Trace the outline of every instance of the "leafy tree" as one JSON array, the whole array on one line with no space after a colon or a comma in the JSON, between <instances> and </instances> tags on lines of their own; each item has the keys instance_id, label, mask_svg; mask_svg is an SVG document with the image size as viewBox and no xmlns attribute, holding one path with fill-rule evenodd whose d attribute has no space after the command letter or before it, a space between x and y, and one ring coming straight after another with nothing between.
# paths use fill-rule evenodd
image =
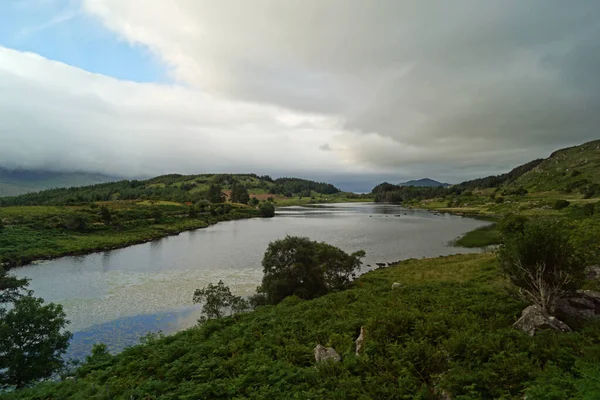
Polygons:
<instances>
[{"instance_id":1,"label":"leafy tree","mask_svg":"<svg viewBox=\"0 0 600 400\"><path fill-rule=\"evenodd\" d=\"M14 278L9 276L4 272L0 272L0 289L2 287L0 307L0 386L5 388L12 386L21 388L32 382L49 377L64 365L62 357L67 348L72 334L63 328L68 324L62 306L51 303L45 306L43 300L32 296L30 291L26 290L27 281Z\"/></svg>"},{"instance_id":2,"label":"leafy tree","mask_svg":"<svg viewBox=\"0 0 600 400\"><path fill-rule=\"evenodd\" d=\"M267 202L260 204L259 209L261 217L267 218L274 217L275 215L275 209L274 205L270 202Z\"/></svg>"},{"instance_id":3,"label":"leafy tree","mask_svg":"<svg viewBox=\"0 0 600 400\"><path fill-rule=\"evenodd\" d=\"M361 259L365 253L361 251L349 255L338 248L328 244L312 241L304 237L295 237L289 236L284 239L275 241L270 243L262 261L264 275L258 292L265 295L267 303L276 304L288 296L294 295L304 299L311 299L322 295L332 290L341 289L350 282L351 274L361 267Z\"/></svg>"},{"instance_id":4,"label":"leafy tree","mask_svg":"<svg viewBox=\"0 0 600 400\"><path fill-rule=\"evenodd\" d=\"M111 225L112 221L112 215L110 210L106 206L102 206L101 208L100 206L100 216L105 225Z\"/></svg>"},{"instance_id":5,"label":"leafy tree","mask_svg":"<svg viewBox=\"0 0 600 400\"><path fill-rule=\"evenodd\" d=\"M498 228L501 233L506 236L523 233L528 218L522 215L512 213L505 216L498 224Z\"/></svg>"},{"instance_id":6,"label":"leafy tree","mask_svg":"<svg viewBox=\"0 0 600 400\"><path fill-rule=\"evenodd\" d=\"M242 185L236 182L232 185L231 190L231 196L230 198L231 202L238 203L247 204L250 199L248 192L248 191L245 186Z\"/></svg>"},{"instance_id":7,"label":"leafy tree","mask_svg":"<svg viewBox=\"0 0 600 400\"><path fill-rule=\"evenodd\" d=\"M205 196L206 201L207 200L211 203L220 203L224 202L224 195L222 192L222 188L220 185L216 184L212 183L214 184L211 184Z\"/></svg>"},{"instance_id":8,"label":"leafy tree","mask_svg":"<svg viewBox=\"0 0 600 400\"><path fill-rule=\"evenodd\" d=\"M538 306L550 314L554 311L555 300L559 298L566 292L576 289L580 286L585 265L581 260L571 243L567 232L560 223L547 221L533 221L526 223L522 232L509 235L505 240L505 244L499 249L498 258L502 270L512 284L518 288L520 293L525 299Z\"/></svg>"},{"instance_id":9,"label":"leafy tree","mask_svg":"<svg viewBox=\"0 0 600 400\"><path fill-rule=\"evenodd\" d=\"M259 204L259 200L255 197L254 197L250 198L250 199L248 203L250 206L254 206L254 207L258 205Z\"/></svg>"},{"instance_id":10,"label":"leafy tree","mask_svg":"<svg viewBox=\"0 0 600 400\"><path fill-rule=\"evenodd\" d=\"M216 286L210 282L206 288L198 289L194 292L193 303L203 303L201 322L211 319L222 318L228 311L233 314L245 311L250 308L248 302L239 296L232 295L229 287L224 284L221 279Z\"/></svg>"},{"instance_id":11,"label":"leafy tree","mask_svg":"<svg viewBox=\"0 0 600 400\"><path fill-rule=\"evenodd\" d=\"M156 207L151 210L151 215L154 220L155 225L156 224L159 224L163 222L164 218L164 214L160 208Z\"/></svg>"}]
</instances>

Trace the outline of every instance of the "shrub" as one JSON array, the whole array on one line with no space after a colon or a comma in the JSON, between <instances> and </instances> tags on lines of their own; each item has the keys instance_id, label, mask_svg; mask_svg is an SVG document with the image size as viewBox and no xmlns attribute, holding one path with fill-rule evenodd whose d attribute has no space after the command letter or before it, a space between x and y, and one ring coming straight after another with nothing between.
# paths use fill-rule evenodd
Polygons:
<instances>
[{"instance_id":1,"label":"shrub","mask_svg":"<svg viewBox=\"0 0 600 400\"><path fill-rule=\"evenodd\" d=\"M556 210L561 210L569 206L570 204L570 202L566 200L560 199L555 201L553 208Z\"/></svg>"},{"instance_id":2,"label":"shrub","mask_svg":"<svg viewBox=\"0 0 600 400\"><path fill-rule=\"evenodd\" d=\"M554 301L567 291L577 289L581 283L584 267L569 239L566 231L560 223L545 221L532 221L525 224L523 232L510 235L505 239L505 243L498 252L498 257L502 270L512 284L518 288L522 297L551 314L553 313Z\"/></svg>"},{"instance_id":3,"label":"shrub","mask_svg":"<svg viewBox=\"0 0 600 400\"><path fill-rule=\"evenodd\" d=\"M260 203L259 210L261 217L267 218L274 217L275 213L275 208L273 204L269 201L261 204Z\"/></svg>"},{"instance_id":4,"label":"shrub","mask_svg":"<svg viewBox=\"0 0 600 400\"><path fill-rule=\"evenodd\" d=\"M500 204L504 203L505 199L502 197L496 197L495 202L496 204Z\"/></svg>"},{"instance_id":5,"label":"shrub","mask_svg":"<svg viewBox=\"0 0 600 400\"><path fill-rule=\"evenodd\" d=\"M303 299L309 299L321 296L332 290L337 290L341 289L350 282L351 274L358 270L362 264L360 260L366 254L361 251L349 255L340 249L329 244L312 241L304 237L293 237L289 236L284 239L271 242L262 261L264 276L258 291L265 294L267 303L276 304L288 296L295 295Z\"/></svg>"},{"instance_id":6,"label":"shrub","mask_svg":"<svg viewBox=\"0 0 600 400\"><path fill-rule=\"evenodd\" d=\"M528 218L522 215L513 214L512 213L505 216L497 225L498 229L503 235L507 236L515 234L523 233L525 225L528 220Z\"/></svg>"}]
</instances>

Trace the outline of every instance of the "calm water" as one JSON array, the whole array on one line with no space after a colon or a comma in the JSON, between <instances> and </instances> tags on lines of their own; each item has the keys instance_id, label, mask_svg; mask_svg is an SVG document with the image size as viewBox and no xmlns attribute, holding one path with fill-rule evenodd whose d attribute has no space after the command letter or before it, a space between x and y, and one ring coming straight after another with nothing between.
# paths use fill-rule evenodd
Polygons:
<instances>
[{"instance_id":1,"label":"calm water","mask_svg":"<svg viewBox=\"0 0 600 400\"><path fill-rule=\"evenodd\" d=\"M238 295L251 295L262 278L261 258L269 242L290 235L306 236L314 240L325 241L350 252L362 249L366 251L364 265L405 259L454 254L471 250L449 246L449 242L468 231L487 223L480 221L446 214L437 215L421 210L409 210L393 205L365 204L338 204L312 207L290 207L279 209L275 218L223 222L208 228L184 233L141 245L78 257L66 257L12 270L14 275L31 278L31 287L40 298L62 304L71 322L69 328L74 334L69 356L79 357L88 353L93 343L102 341L114 352L138 342L139 337L150 331L161 331L169 333L194 325L198 317L198 307L191 304L194 290L221 279Z\"/></svg>"}]
</instances>

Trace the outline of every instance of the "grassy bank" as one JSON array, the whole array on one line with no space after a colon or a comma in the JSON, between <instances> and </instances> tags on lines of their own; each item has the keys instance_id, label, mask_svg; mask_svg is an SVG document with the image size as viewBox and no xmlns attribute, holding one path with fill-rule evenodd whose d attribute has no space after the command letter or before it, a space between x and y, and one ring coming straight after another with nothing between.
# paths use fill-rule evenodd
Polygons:
<instances>
[{"instance_id":1,"label":"grassy bank","mask_svg":"<svg viewBox=\"0 0 600 400\"><path fill-rule=\"evenodd\" d=\"M77 379L56 383L46 383L25 391L3 395L4 399L240 399L244 398L353 399L435 399L445 393L456 399L521 398L528 389L529 398L580 398L593 387L597 375L590 377L578 371L594 368L590 361L600 350L600 325L588 325L581 332L566 334L543 332L532 338L511 327L525 305L506 292L493 255L483 254L405 261L396 266L371 272L361 277L351 289L308 301L290 297L278 305L260 308L256 311L216 320L169 337L151 339L118 355L97 355L76 372ZM342 363L315 366L312 350L318 343L334 347L342 356ZM354 342L362 325L366 331L365 348L360 356L354 355ZM393 282L403 283L402 289L390 289Z\"/></svg>"},{"instance_id":2,"label":"grassy bank","mask_svg":"<svg viewBox=\"0 0 600 400\"><path fill-rule=\"evenodd\" d=\"M88 206L21 206L0 208L0 219L4 227L0 230L0 261L6 263L10 266L22 265L37 259L46 259L69 255L85 254L96 251L118 248L149 241L184 231L206 227L217 222L259 216L259 211L251 207L240 205L220 205L209 210L190 214L190 209L187 205L173 202L123 201L98 202Z\"/></svg>"},{"instance_id":3,"label":"grassy bank","mask_svg":"<svg viewBox=\"0 0 600 400\"><path fill-rule=\"evenodd\" d=\"M497 229L496 224L490 224L490 225L478 228L465 234L453 243L456 246L470 248L478 248L501 244L501 234Z\"/></svg>"}]
</instances>

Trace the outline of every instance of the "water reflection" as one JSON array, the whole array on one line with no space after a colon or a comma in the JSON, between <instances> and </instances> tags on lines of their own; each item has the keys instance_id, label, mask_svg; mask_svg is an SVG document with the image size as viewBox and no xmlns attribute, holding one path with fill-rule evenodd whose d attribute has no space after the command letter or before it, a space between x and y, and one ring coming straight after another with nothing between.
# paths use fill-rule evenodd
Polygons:
<instances>
[{"instance_id":1,"label":"water reflection","mask_svg":"<svg viewBox=\"0 0 600 400\"><path fill-rule=\"evenodd\" d=\"M251 295L262 278L261 258L269 242L290 235L306 236L311 239L328 242L350 252L362 249L366 251L365 265L398 260L452 254L471 250L449 247L448 242L468 231L485 224L481 221L449 215L435 215L426 211L405 209L395 205L369 204L336 204L305 207L289 207L278 209L274 219L254 219L225 222L202 229L126 248L78 257L67 257L13 270L16 275L29 278L37 296L62 304L71 322L70 329L76 333L73 342L74 348L87 349L92 337L100 337L115 349L137 342L137 338L147 331L161 330L171 332L195 321L197 308L191 307L192 295L195 289L222 279L236 294ZM121 338L113 343L110 337Z\"/></svg>"}]
</instances>

